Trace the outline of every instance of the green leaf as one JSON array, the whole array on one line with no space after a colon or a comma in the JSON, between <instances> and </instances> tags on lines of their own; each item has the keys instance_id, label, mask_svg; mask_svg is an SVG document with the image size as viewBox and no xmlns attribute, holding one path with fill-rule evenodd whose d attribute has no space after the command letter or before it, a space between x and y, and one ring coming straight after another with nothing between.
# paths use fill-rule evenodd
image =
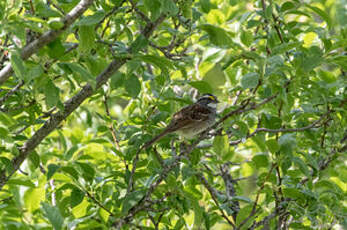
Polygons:
<instances>
[{"instance_id":1,"label":"green leaf","mask_svg":"<svg viewBox=\"0 0 347 230\"><path fill-rule=\"evenodd\" d=\"M304 44L303 46L306 47L310 47L314 41L316 39L318 35L314 32L308 32L307 34L306 32L303 38Z\"/></svg>"},{"instance_id":2,"label":"green leaf","mask_svg":"<svg viewBox=\"0 0 347 230\"><path fill-rule=\"evenodd\" d=\"M151 16L150 17L152 21L157 20L160 15L161 5L161 1L157 0L144 0L144 4L147 9L147 10L151 12Z\"/></svg>"},{"instance_id":3,"label":"green leaf","mask_svg":"<svg viewBox=\"0 0 347 230\"><path fill-rule=\"evenodd\" d=\"M89 26L94 25L98 23L104 18L105 14L105 12L103 11L98 11L92 15L87 16L83 18L76 23L77 26Z\"/></svg>"},{"instance_id":4,"label":"green leaf","mask_svg":"<svg viewBox=\"0 0 347 230\"><path fill-rule=\"evenodd\" d=\"M300 190L296 188L283 188L283 192L284 196L295 199L302 198L304 198L304 196Z\"/></svg>"},{"instance_id":5,"label":"green leaf","mask_svg":"<svg viewBox=\"0 0 347 230\"><path fill-rule=\"evenodd\" d=\"M269 160L267 155L265 154L257 154L259 155L255 155L252 159L252 162L255 164L256 168L257 168L266 167L264 168L268 167L269 163Z\"/></svg>"},{"instance_id":6,"label":"green leaf","mask_svg":"<svg viewBox=\"0 0 347 230\"><path fill-rule=\"evenodd\" d=\"M295 134L283 134L279 139L280 150L284 152L284 153L289 155L290 157L293 150L296 145L296 141Z\"/></svg>"},{"instance_id":7,"label":"green leaf","mask_svg":"<svg viewBox=\"0 0 347 230\"><path fill-rule=\"evenodd\" d=\"M261 133L258 134L252 137L252 140L255 142L262 152L263 152L267 151L265 143L265 135Z\"/></svg>"},{"instance_id":8,"label":"green leaf","mask_svg":"<svg viewBox=\"0 0 347 230\"><path fill-rule=\"evenodd\" d=\"M61 166L59 166L55 164L49 164L47 168L48 168L47 176L47 180L49 180L60 167Z\"/></svg>"},{"instance_id":9,"label":"green leaf","mask_svg":"<svg viewBox=\"0 0 347 230\"><path fill-rule=\"evenodd\" d=\"M247 23L247 28L249 29L257 26L262 23L260 22L262 21L257 20L249 20Z\"/></svg>"},{"instance_id":10,"label":"green leaf","mask_svg":"<svg viewBox=\"0 0 347 230\"><path fill-rule=\"evenodd\" d=\"M226 80L226 77L224 72L221 66L217 63L204 75L203 80L205 82L206 82L212 87L213 91L209 93L212 93L218 96L223 96L223 91L219 88L221 87L225 84Z\"/></svg>"},{"instance_id":11,"label":"green leaf","mask_svg":"<svg viewBox=\"0 0 347 230\"><path fill-rule=\"evenodd\" d=\"M180 7L183 17L188 18L186 19L191 19L192 15L192 10L191 3L192 5L192 0L189 0L181 2Z\"/></svg>"},{"instance_id":12,"label":"green leaf","mask_svg":"<svg viewBox=\"0 0 347 230\"><path fill-rule=\"evenodd\" d=\"M80 41L78 49L83 53L87 53L86 54L95 46L95 31L93 26L80 26L78 32Z\"/></svg>"},{"instance_id":13,"label":"green leaf","mask_svg":"<svg viewBox=\"0 0 347 230\"><path fill-rule=\"evenodd\" d=\"M200 26L201 29L208 33L211 43L219 47L224 48L228 48L232 47L233 43L232 40L229 35L228 32L221 28L213 25L207 24L205 24Z\"/></svg>"},{"instance_id":14,"label":"green leaf","mask_svg":"<svg viewBox=\"0 0 347 230\"><path fill-rule=\"evenodd\" d=\"M64 220L60 213L59 208L55 206L51 206L51 205L45 202L42 202L41 205L45 216L50 222L55 230L59 230L62 229L63 224Z\"/></svg>"},{"instance_id":15,"label":"green leaf","mask_svg":"<svg viewBox=\"0 0 347 230\"><path fill-rule=\"evenodd\" d=\"M267 148L268 148L271 153L275 153L279 151L280 147L276 139L269 139L271 140L267 140L266 143Z\"/></svg>"},{"instance_id":16,"label":"green leaf","mask_svg":"<svg viewBox=\"0 0 347 230\"><path fill-rule=\"evenodd\" d=\"M221 136L217 136L214 138L213 145L213 149L218 155L223 156L227 154L229 150L228 136L227 135L223 135Z\"/></svg>"},{"instance_id":17,"label":"green leaf","mask_svg":"<svg viewBox=\"0 0 347 230\"><path fill-rule=\"evenodd\" d=\"M319 70L318 74L319 74L320 79L324 81L329 84L332 83L336 82L337 81L336 76L332 73L327 71ZM347 62L347 59L346 60Z\"/></svg>"},{"instance_id":18,"label":"green leaf","mask_svg":"<svg viewBox=\"0 0 347 230\"><path fill-rule=\"evenodd\" d=\"M252 73L248 73L243 76L241 80L241 85L244 89L251 88L255 88L257 85L259 81L259 74L255 72L250 72Z\"/></svg>"},{"instance_id":19,"label":"green leaf","mask_svg":"<svg viewBox=\"0 0 347 230\"><path fill-rule=\"evenodd\" d=\"M82 175L85 180L90 182L94 180L95 175L95 171L93 167L90 164L78 162L77 163L80 167L80 168L82 171Z\"/></svg>"},{"instance_id":20,"label":"green leaf","mask_svg":"<svg viewBox=\"0 0 347 230\"><path fill-rule=\"evenodd\" d=\"M125 214L133 207L143 198L146 193L146 191L144 190L136 190L138 191L134 191L126 195L126 196L123 202L122 210L122 214Z\"/></svg>"},{"instance_id":21,"label":"green leaf","mask_svg":"<svg viewBox=\"0 0 347 230\"><path fill-rule=\"evenodd\" d=\"M236 225L238 225L246 219L250 214L252 209L252 205L248 205L246 206L241 208L237 216L236 221ZM254 216L248 220L244 226L243 224L243 228L246 229L247 229L247 228L255 217Z\"/></svg>"},{"instance_id":22,"label":"green leaf","mask_svg":"<svg viewBox=\"0 0 347 230\"><path fill-rule=\"evenodd\" d=\"M13 125L15 122L15 120L10 116L5 113L0 111L0 123L2 123L5 127L8 126Z\"/></svg>"},{"instance_id":23,"label":"green leaf","mask_svg":"<svg viewBox=\"0 0 347 230\"><path fill-rule=\"evenodd\" d=\"M35 3L35 10L37 15L43 17L47 18L52 17L61 17L62 15L57 11L52 9L49 5L44 3L45 2L38 1L36 5Z\"/></svg>"},{"instance_id":24,"label":"green leaf","mask_svg":"<svg viewBox=\"0 0 347 230\"><path fill-rule=\"evenodd\" d=\"M167 69L174 69L174 67L172 63L167 59L163 57L151 55L137 55L135 58L135 60L140 60L144 62L152 64L160 68L164 75L169 75L169 70Z\"/></svg>"},{"instance_id":25,"label":"green leaf","mask_svg":"<svg viewBox=\"0 0 347 230\"><path fill-rule=\"evenodd\" d=\"M54 30L58 30L62 28L64 26L64 22L59 18L53 18L49 20L48 23L49 27Z\"/></svg>"},{"instance_id":26,"label":"green leaf","mask_svg":"<svg viewBox=\"0 0 347 230\"><path fill-rule=\"evenodd\" d=\"M193 82L189 82L188 84L195 88L199 90L200 93L209 93L213 92L212 87L209 85L210 84L204 81L191 81Z\"/></svg>"},{"instance_id":27,"label":"green leaf","mask_svg":"<svg viewBox=\"0 0 347 230\"><path fill-rule=\"evenodd\" d=\"M278 54L282 54L294 48L302 47L300 46L304 43L300 42L287 42L289 43L285 43L278 45L277 45L272 49L273 55Z\"/></svg>"},{"instance_id":28,"label":"green leaf","mask_svg":"<svg viewBox=\"0 0 347 230\"><path fill-rule=\"evenodd\" d=\"M310 172L308 168L306 163L302 161L302 159L298 157L293 157L292 160L297 167L298 165L298 167L302 173L306 176L310 176Z\"/></svg>"},{"instance_id":29,"label":"green leaf","mask_svg":"<svg viewBox=\"0 0 347 230\"><path fill-rule=\"evenodd\" d=\"M272 4L269 4L266 8L265 12L265 16L268 20L269 19L272 17L273 7L272 9Z\"/></svg>"},{"instance_id":30,"label":"green leaf","mask_svg":"<svg viewBox=\"0 0 347 230\"><path fill-rule=\"evenodd\" d=\"M161 9L162 13L168 14L170 16L174 16L178 14L179 10L177 6L176 5L173 0L162 0L162 2Z\"/></svg>"},{"instance_id":31,"label":"green leaf","mask_svg":"<svg viewBox=\"0 0 347 230\"><path fill-rule=\"evenodd\" d=\"M33 67L29 70L28 77L29 75L29 80L34 79L41 76L44 72L43 68L39 65L37 65Z\"/></svg>"},{"instance_id":32,"label":"green leaf","mask_svg":"<svg viewBox=\"0 0 347 230\"><path fill-rule=\"evenodd\" d=\"M248 47L252 44L254 36L253 35L251 31L244 31L244 29L241 33L240 37L241 41L244 45Z\"/></svg>"},{"instance_id":33,"label":"green leaf","mask_svg":"<svg viewBox=\"0 0 347 230\"><path fill-rule=\"evenodd\" d=\"M74 187L71 193L70 199L70 203L71 207L72 208L76 206L82 202L84 198L85 195L83 191L76 187Z\"/></svg>"},{"instance_id":34,"label":"green leaf","mask_svg":"<svg viewBox=\"0 0 347 230\"><path fill-rule=\"evenodd\" d=\"M178 230L182 229L185 225L185 221L184 218L179 218L174 227L174 230Z\"/></svg>"},{"instance_id":35,"label":"green leaf","mask_svg":"<svg viewBox=\"0 0 347 230\"><path fill-rule=\"evenodd\" d=\"M281 11L284 12L291 9L295 8L295 4L293 2L289 1L285 2L281 5Z\"/></svg>"},{"instance_id":36,"label":"green leaf","mask_svg":"<svg viewBox=\"0 0 347 230\"><path fill-rule=\"evenodd\" d=\"M68 174L74 178L76 180L78 180L78 172L72 167L67 166L65 167L61 167L61 171L62 171Z\"/></svg>"},{"instance_id":37,"label":"green leaf","mask_svg":"<svg viewBox=\"0 0 347 230\"><path fill-rule=\"evenodd\" d=\"M329 62L334 63L341 66L341 68L344 68L342 69L347 70L347 57L345 56L338 56L336 57L335 57L331 59L328 60Z\"/></svg>"},{"instance_id":38,"label":"green leaf","mask_svg":"<svg viewBox=\"0 0 347 230\"><path fill-rule=\"evenodd\" d=\"M1 127L0 125L0 135L1 137L5 137L9 135L9 129L8 131L7 127Z\"/></svg>"},{"instance_id":39,"label":"green leaf","mask_svg":"<svg viewBox=\"0 0 347 230\"><path fill-rule=\"evenodd\" d=\"M126 78L126 75L124 73L117 71L116 73L112 75L111 80L111 84L110 84L112 89L116 89L123 86L125 82Z\"/></svg>"},{"instance_id":40,"label":"green leaf","mask_svg":"<svg viewBox=\"0 0 347 230\"><path fill-rule=\"evenodd\" d=\"M202 11L203 12L207 14L207 12L208 14L211 8L211 5L210 0L200 0L200 4Z\"/></svg>"},{"instance_id":41,"label":"green leaf","mask_svg":"<svg viewBox=\"0 0 347 230\"><path fill-rule=\"evenodd\" d=\"M96 87L96 78L94 78L92 74L83 67L80 65L76 63L65 63L72 71L79 74L79 76L87 82L94 88Z\"/></svg>"},{"instance_id":42,"label":"green leaf","mask_svg":"<svg viewBox=\"0 0 347 230\"><path fill-rule=\"evenodd\" d=\"M194 212L194 227L198 229L202 229L201 228L203 221L203 208L199 205L199 201L196 199L190 199L190 203L192 204Z\"/></svg>"},{"instance_id":43,"label":"green leaf","mask_svg":"<svg viewBox=\"0 0 347 230\"><path fill-rule=\"evenodd\" d=\"M24 63L20 56L18 52L13 52L11 55L11 64L14 71L14 72L18 78L23 80L26 81L27 79L26 73L26 69L24 65Z\"/></svg>"},{"instance_id":44,"label":"green leaf","mask_svg":"<svg viewBox=\"0 0 347 230\"><path fill-rule=\"evenodd\" d=\"M238 201L242 201L248 203L252 203L253 202L250 198L242 196L234 196L233 195L232 200Z\"/></svg>"},{"instance_id":45,"label":"green leaf","mask_svg":"<svg viewBox=\"0 0 347 230\"><path fill-rule=\"evenodd\" d=\"M32 188L36 188L35 184L30 181L31 180L17 179L10 179L7 183L7 184L12 185L19 185L28 187Z\"/></svg>"},{"instance_id":46,"label":"green leaf","mask_svg":"<svg viewBox=\"0 0 347 230\"><path fill-rule=\"evenodd\" d=\"M44 87L45 101L48 108L49 108L53 107L57 105L59 101L59 88L57 88L51 80L48 80Z\"/></svg>"},{"instance_id":47,"label":"green leaf","mask_svg":"<svg viewBox=\"0 0 347 230\"><path fill-rule=\"evenodd\" d=\"M147 38L142 34L140 34L131 45L131 52L135 54L136 53L140 51L141 49L145 48L148 44L149 43Z\"/></svg>"},{"instance_id":48,"label":"green leaf","mask_svg":"<svg viewBox=\"0 0 347 230\"><path fill-rule=\"evenodd\" d=\"M40 203L45 200L45 190L43 186L36 188L30 188L25 192L24 196L24 200L25 206L28 210L28 211L32 213L33 212L40 208Z\"/></svg>"},{"instance_id":49,"label":"green leaf","mask_svg":"<svg viewBox=\"0 0 347 230\"><path fill-rule=\"evenodd\" d=\"M29 154L29 159L31 163L34 167L35 169L39 166L40 162L40 156L34 151Z\"/></svg>"},{"instance_id":50,"label":"green leaf","mask_svg":"<svg viewBox=\"0 0 347 230\"><path fill-rule=\"evenodd\" d=\"M264 121L264 125L266 128L273 129L277 129L281 128L282 122L282 121L279 117L270 115L268 114L264 114L262 117L262 121Z\"/></svg>"},{"instance_id":51,"label":"green leaf","mask_svg":"<svg viewBox=\"0 0 347 230\"><path fill-rule=\"evenodd\" d=\"M141 90L141 83L138 78L135 74L130 74L126 80L125 83L125 88L128 93L131 97L136 98L140 92Z\"/></svg>"},{"instance_id":52,"label":"green leaf","mask_svg":"<svg viewBox=\"0 0 347 230\"><path fill-rule=\"evenodd\" d=\"M317 14L326 22L329 27L332 27L332 22L330 17L329 14L328 14L324 11L314 6L307 4L304 5L313 11Z\"/></svg>"},{"instance_id":53,"label":"green leaf","mask_svg":"<svg viewBox=\"0 0 347 230\"><path fill-rule=\"evenodd\" d=\"M1 168L5 168L8 173L14 172L12 171L14 170L11 160L5 157L0 157L0 161L2 164L0 166Z\"/></svg>"},{"instance_id":54,"label":"green leaf","mask_svg":"<svg viewBox=\"0 0 347 230\"><path fill-rule=\"evenodd\" d=\"M62 43L61 41L62 40L58 38L48 44L47 45L47 52L50 57L56 59L62 56L65 52L65 48Z\"/></svg>"},{"instance_id":55,"label":"green leaf","mask_svg":"<svg viewBox=\"0 0 347 230\"><path fill-rule=\"evenodd\" d=\"M71 158L73 155L79 148L77 145L72 146L68 151L67 151L65 155L65 159L67 160L71 159Z\"/></svg>"}]
</instances>

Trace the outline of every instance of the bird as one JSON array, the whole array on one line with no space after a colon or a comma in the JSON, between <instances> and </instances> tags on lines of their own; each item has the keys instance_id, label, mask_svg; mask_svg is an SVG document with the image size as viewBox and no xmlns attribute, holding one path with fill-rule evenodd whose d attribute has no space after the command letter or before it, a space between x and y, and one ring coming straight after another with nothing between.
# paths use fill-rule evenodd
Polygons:
<instances>
[{"instance_id":1,"label":"bird","mask_svg":"<svg viewBox=\"0 0 347 230\"><path fill-rule=\"evenodd\" d=\"M204 131L208 128L214 124L217 112L216 111L217 105L219 102L216 96L212 94L208 93L202 95L196 102L190 105L184 107L173 115L171 121L167 127L158 135L153 138L147 142L136 152L132 170L130 174L129 180L129 184L127 192L131 192L134 187L134 180L133 176L135 172L136 168L137 161L139 160L139 155L141 151L148 148L156 142L166 135L170 133L176 133L185 138L190 139L194 138L198 134Z\"/></svg>"},{"instance_id":2,"label":"bird","mask_svg":"<svg viewBox=\"0 0 347 230\"><path fill-rule=\"evenodd\" d=\"M171 121L167 127L159 134L143 145L140 150L146 149L162 138L168 134L172 133L176 133L181 136L187 139L192 139L198 134L204 131L209 127L213 125L215 121L217 112L216 111L217 105L219 102L216 96L210 93L206 93L201 96L196 102L190 105L184 107L173 115Z\"/></svg>"}]
</instances>

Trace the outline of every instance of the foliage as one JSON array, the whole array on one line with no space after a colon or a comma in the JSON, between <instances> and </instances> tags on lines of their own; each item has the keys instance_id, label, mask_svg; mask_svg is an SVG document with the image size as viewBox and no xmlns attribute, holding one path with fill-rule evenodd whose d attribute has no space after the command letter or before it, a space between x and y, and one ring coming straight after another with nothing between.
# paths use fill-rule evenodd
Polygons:
<instances>
[{"instance_id":1,"label":"foliage","mask_svg":"<svg viewBox=\"0 0 347 230\"><path fill-rule=\"evenodd\" d=\"M18 1L0 1L0 171L0 229L230 229L340 229L347 227L345 202L347 169L344 165L347 139L346 102L346 40L347 36L345 0L274 1L270 0L245 1L225 0L47 0ZM149 149L137 154L139 148L164 128L175 111L192 102L198 91L215 93L220 101L219 116L209 135L200 135L195 140L182 142L173 135L166 136Z\"/></svg>"}]
</instances>

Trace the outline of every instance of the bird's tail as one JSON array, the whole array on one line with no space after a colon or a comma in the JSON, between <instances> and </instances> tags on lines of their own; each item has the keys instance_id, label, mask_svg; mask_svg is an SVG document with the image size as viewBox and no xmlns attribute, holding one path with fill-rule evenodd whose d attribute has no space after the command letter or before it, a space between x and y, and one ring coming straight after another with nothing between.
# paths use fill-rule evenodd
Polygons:
<instances>
[{"instance_id":1,"label":"bird's tail","mask_svg":"<svg viewBox=\"0 0 347 230\"><path fill-rule=\"evenodd\" d=\"M149 141L144 144L141 148L141 150L146 149L156 142L169 133L171 132L169 131L171 130L167 129L165 130L155 137Z\"/></svg>"}]
</instances>

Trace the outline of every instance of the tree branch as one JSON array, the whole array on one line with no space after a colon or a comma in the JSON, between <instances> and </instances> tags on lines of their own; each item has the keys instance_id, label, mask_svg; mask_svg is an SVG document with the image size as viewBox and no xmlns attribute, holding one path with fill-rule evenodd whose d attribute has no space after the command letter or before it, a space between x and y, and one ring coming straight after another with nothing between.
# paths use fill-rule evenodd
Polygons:
<instances>
[{"instance_id":1,"label":"tree branch","mask_svg":"<svg viewBox=\"0 0 347 230\"><path fill-rule=\"evenodd\" d=\"M71 98L64 103L64 109L53 114L44 124L40 129L36 131L34 135L28 140L24 144L19 150L19 154L12 160L12 170L6 176L6 171L5 169L0 172L0 191L12 175L18 170L20 166L28 156L30 152L36 148L46 136L47 136L64 120L74 111L89 97L95 93L101 86L105 84L110 77L130 58L125 57L113 60L104 71L99 74L96 79L96 87L94 88L88 83L83 87L81 91ZM142 33L147 38L151 35L156 27L164 20L165 16L162 16L158 18L156 22L151 23L147 24Z\"/></svg>"},{"instance_id":2,"label":"tree branch","mask_svg":"<svg viewBox=\"0 0 347 230\"><path fill-rule=\"evenodd\" d=\"M45 33L37 39L34 40L24 47L21 52L21 58L24 60L28 59L32 55L38 51L38 50L54 40L61 34L76 20L87 10L94 0L81 0L63 19L64 26L60 29L56 30L51 30ZM0 85L4 83L10 77L13 72L13 68L9 62L0 72Z\"/></svg>"},{"instance_id":3,"label":"tree branch","mask_svg":"<svg viewBox=\"0 0 347 230\"><path fill-rule=\"evenodd\" d=\"M247 223L248 220L255 215L257 211L256 207L257 207L261 191L265 188L265 184L266 182L269 178L273 170L276 166L276 165L277 164L273 163L263 183L259 189L256 195L256 196L251 212L248 217L243 220L237 228L238 229L242 229L241 227L246 223Z\"/></svg>"},{"instance_id":4,"label":"tree branch","mask_svg":"<svg viewBox=\"0 0 347 230\"><path fill-rule=\"evenodd\" d=\"M208 183L207 179L200 173L195 175L199 178L199 179L201 182L209 192L215 204L218 208L220 211L222 216L231 226L235 227L234 223L231 221L225 213L223 209L220 206L217 198L218 194L217 194L218 192L210 185Z\"/></svg>"},{"instance_id":5,"label":"tree branch","mask_svg":"<svg viewBox=\"0 0 347 230\"><path fill-rule=\"evenodd\" d=\"M229 142L230 145L237 145L244 141L246 139L250 138L254 136L258 133L262 132L277 133L296 132L301 132L316 127L316 125L322 121L331 111L326 112L321 118L312 123L311 124L304 127L298 128L292 128L284 129L286 128L274 129L262 128L258 128L254 131L246 136L245 138ZM207 147L209 146L205 146L203 147Z\"/></svg>"},{"instance_id":6,"label":"tree branch","mask_svg":"<svg viewBox=\"0 0 347 230\"><path fill-rule=\"evenodd\" d=\"M238 201L231 200L233 199L231 198L237 195L236 192L235 186L236 182L232 177L230 174L230 170L228 164L224 164L220 166L221 176L223 179L225 186L225 193L230 203L230 209L233 211L232 215L234 219L235 222L237 217L237 216L240 210L240 206Z\"/></svg>"},{"instance_id":7,"label":"tree branch","mask_svg":"<svg viewBox=\"0 0 347 230\"><path fill-rule=\"evenodd\" d=\"M17 91L24 85L24 81L21 80L15 87L8 92L7 93L7 94L0 98L0 106L12 95Z\"/></svg>"}]
</instances>

